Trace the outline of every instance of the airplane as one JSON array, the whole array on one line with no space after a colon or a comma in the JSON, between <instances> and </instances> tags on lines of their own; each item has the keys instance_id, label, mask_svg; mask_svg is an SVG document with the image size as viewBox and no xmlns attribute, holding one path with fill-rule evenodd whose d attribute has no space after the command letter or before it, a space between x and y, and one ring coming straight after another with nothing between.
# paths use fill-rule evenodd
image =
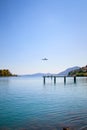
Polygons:
<instances>
[{"instance_id":1,"label":"airplane","mask_svg":"<svg viewBox=\"0 0 87 130\"><path fill-rule=\"evenodd\" d=\"M49 60L46 58L41 59L44 61Z\"/></svg>"}]
</instances>

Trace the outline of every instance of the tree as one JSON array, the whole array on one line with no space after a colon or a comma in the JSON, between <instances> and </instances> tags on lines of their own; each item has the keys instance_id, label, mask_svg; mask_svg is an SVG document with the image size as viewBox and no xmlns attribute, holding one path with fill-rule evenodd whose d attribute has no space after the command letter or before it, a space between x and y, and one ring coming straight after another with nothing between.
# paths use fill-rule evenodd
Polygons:
<instances>
[{"instance_id":1,"label":"tree","mask_svg":"<svg viewBox=\"0 0 87 130\"><path fill-rule=\"evenodd\" d=\"M12 76L12 73L7 69L2 69L4 70L0 70L0 76Z\"/></svg>"}]
</instances>

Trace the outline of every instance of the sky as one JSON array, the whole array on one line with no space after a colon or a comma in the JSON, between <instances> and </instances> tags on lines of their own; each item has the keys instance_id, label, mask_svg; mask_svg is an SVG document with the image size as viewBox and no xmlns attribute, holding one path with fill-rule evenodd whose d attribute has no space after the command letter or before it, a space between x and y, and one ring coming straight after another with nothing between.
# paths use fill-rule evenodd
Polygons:
<instances>
[{"instance_id":1,"label":"sky","mask_svg":"<svg viewBox=\"0 0 87 130\"><path fill-rule=\"evenodd\" d=\"M51 73L58 73L66 69L67 68L75 66L85 66L87 63L87 9L87 0L0 0L0 69L9 69L12 73L19 74L28 74L40 72ZM48 61L41 61L44 57L48 58Z\"/></svg>"}]
</instances>

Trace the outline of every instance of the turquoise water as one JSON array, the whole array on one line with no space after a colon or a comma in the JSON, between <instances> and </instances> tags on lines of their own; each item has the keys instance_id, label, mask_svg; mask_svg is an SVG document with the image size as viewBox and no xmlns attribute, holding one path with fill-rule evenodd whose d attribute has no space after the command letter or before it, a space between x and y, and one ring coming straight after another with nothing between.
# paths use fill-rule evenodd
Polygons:
<instances>
[{"instance_id":1,"label":"turquoise water","mask_svg":"<svg viewBox=\"0 0 87 130\"><path fill-rule=\"evenodd\" d=\"M46 82L45 86L43 83L43 79L41 78L18 77L10 77L8 78L0 78L0 130L62 130L63 127L68 127L72 130L87 130L87 78L77 78L77 80L76 84L74 83L72 78L68 78L65 86L62 78L58 78L56 84L54 85L53 81L50 79L46 79Z\"/></svg>"}]
</instances>

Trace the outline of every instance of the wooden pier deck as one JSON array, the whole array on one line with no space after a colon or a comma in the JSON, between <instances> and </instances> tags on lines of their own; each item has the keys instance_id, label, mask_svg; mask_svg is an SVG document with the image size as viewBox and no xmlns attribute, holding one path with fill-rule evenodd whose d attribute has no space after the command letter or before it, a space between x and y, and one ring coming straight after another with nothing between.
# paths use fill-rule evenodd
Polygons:
<instances>
[{"instance_id":1,"label":"wooden pier deck","mask_svg":"<svg viewBox=\"0 0 87 130\"><path fill-rule=\"evenodd\" d=\"M64 84L66 84L66 79L69 78L73 78L75 84L76 82L76 76L61 76L49 75L44 75L43 78L43 82L45 85L46 81L47 78L54 79L54 84L56 84L56 79L59 78L64 78Z\"/></svg>"}]
</instances>

